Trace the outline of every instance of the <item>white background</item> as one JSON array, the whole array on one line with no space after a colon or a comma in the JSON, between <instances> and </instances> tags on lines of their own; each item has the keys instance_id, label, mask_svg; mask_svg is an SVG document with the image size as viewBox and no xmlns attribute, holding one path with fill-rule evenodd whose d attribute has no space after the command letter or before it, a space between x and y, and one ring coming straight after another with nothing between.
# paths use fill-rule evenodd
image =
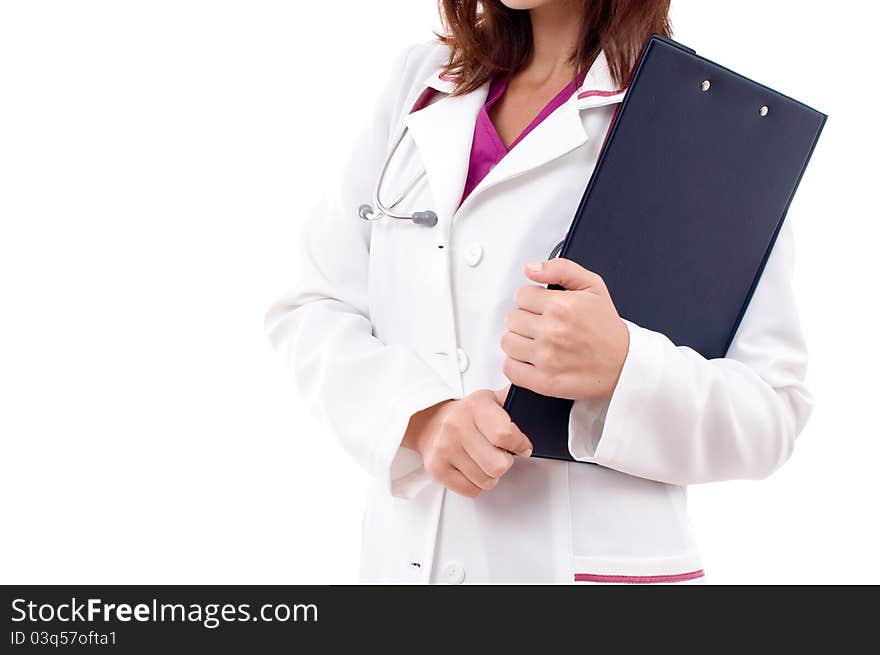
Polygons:
<instances>
[{"instance_id":1,"label":"white background","mask_svg":"<svg viewBox=\"0 0 880 655\"><path fill-rule=\"evenodd\" d=\"M262 332L263 312L287 284L295 225L318 187L333 175L352 132L352 116L368 109L393 57L410 42L426 40L439 25L434 0L308 2L156 0L0 1L0 432L0 583L320 583L355 581L364 478L325 432L308 419ZM675 0L676 38L720 62L829 113L830 120L790 213L798 232L798 295L812 356L809 381L818 405L791 461L769 480L692 487L691 507L711 581L721 583L880 582L877 463L880 459L877 391L878 251L876 71L872 63L878 12L870 3Z\"/></svg>"}]
</instances>

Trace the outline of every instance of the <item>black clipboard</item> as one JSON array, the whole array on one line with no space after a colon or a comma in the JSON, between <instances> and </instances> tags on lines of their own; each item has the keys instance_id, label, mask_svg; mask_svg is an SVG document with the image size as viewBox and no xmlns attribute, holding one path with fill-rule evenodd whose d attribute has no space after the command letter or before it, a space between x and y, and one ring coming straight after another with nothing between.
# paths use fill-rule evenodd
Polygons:
<instances>
[{"instance_id":1,"label":"black clipboard","mask_svg":"<svg viewBox=\"0 0 880 655\"><path fill-rule=\"evenodd\" d=\"M731 343L828 116L696 54L693 50L660 35L652 35L646 44L559 255L602 275L621 316L640 326L665 334L674 344L690 346L706 358L723 357ZM568 421L573 401L544 396L512 385L503 407L533 443L533 456L573 461L568 449Z\"/></svg>"}]
</instances>

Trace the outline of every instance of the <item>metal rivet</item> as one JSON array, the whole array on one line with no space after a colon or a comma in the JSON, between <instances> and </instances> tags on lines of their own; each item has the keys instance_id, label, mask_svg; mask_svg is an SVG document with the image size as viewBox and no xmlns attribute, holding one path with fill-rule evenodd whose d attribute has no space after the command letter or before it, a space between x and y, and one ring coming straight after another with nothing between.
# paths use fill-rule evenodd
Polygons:
<instances>
[{"instance_id":1,"label":"metal rivet","mask_svg":"<svg viewBox=\"0 0 880 655\"><path fill-rule=\"evenodd\" d=\"M769 108L766 106L762 106L759 111L759 116L763 117L767 116L769 112Z\"/></svg>"},{"instance_id":2,"label":"metal rivet","mask_svg":"<svg viewBox=\"0 0 880 655\"><path fill-rule=\"evenodd\" d=\"M711 82L708 80L704 80L701 85L701 89L704 93L705 92L709 90L711 86Z\"/></svg>"}]
</instances>

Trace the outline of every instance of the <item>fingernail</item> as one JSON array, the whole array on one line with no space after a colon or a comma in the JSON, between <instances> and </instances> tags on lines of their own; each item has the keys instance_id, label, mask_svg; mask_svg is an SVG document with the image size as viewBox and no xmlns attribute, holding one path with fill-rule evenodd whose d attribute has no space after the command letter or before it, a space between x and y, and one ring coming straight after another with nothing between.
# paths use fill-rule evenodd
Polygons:
<instances>
[{"instance_id":1,"label":"fingernail","mask_svg":"<svg viewBox=\"0 0 880 655\"><path fill-rule=\"evenodd\" d=\"M526 457L530 457L532 453L532 449L530 448L525 454L524 456Z\"/></svg>"},{"instance_id":2,"label":"fingernail","mask_svg":"<svg viewBox=\"0 0 880 655\"><path fill-rule=\"evenodd\" d=\"M539 272L542 270L543 266L543 262L538 262L540 263L531 263L527 264L526 268L531 272Z\"/></svg>"}]
</instances>

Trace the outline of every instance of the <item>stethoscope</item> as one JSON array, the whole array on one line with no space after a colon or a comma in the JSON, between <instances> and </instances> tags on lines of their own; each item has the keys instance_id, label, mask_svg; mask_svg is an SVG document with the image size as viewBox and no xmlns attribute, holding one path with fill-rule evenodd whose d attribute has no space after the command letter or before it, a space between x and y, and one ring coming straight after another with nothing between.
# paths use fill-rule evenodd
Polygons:
<instances>
[{"instance_id":1,"label":"stethoscope","mask_svg":"<svg viewBox=\"0 0 880 655\"><path fill-rule=\"evenodd\" d=\"M390 163L403 139L409 130L405 125L386 158L381 170L374 194L374 205L379 211L375 212L372 205L366 203L359 206L357 215L362 219L369 221L377 220L383 216L394 219L405 220L411 220L414 224L429 227L435 226L439 219L433 210L418 211L407 214L396 213L394 209L412 190L427 173L424 168L407 184L399 195L389 206L385 206L381 200L380 194L386 172ZM428 86L419 96L409 113L417 111L428 105L436 90ZM565 242L564 238L552 250L548 259L553 259L559 255Z\"/></svg>"},{"instance_id":2,"label":"stethoscope","mask_svg":"<svg viewBox=\"0 0 880 655\"><path fill-rule=\"evenodd\" d=\"M426 170L422 169L405 187L395 200L388 207L382 202L380 195L385 176L391 161L403 139L408 131L408 127L404 126L400 134L384 161L373 196L373 203L378 212L371 205L366 203L359 206L358 215L361 219L372 221L385 216L392 219L410 220L415 224L430 227L436 226L438 219L437 214L431 210L417 211L407 214L398 213L393 210L426 175ZM429 86L419 96L409 113L413 113L427 106L437 91Z\"/></svg>"}]
</instances>

